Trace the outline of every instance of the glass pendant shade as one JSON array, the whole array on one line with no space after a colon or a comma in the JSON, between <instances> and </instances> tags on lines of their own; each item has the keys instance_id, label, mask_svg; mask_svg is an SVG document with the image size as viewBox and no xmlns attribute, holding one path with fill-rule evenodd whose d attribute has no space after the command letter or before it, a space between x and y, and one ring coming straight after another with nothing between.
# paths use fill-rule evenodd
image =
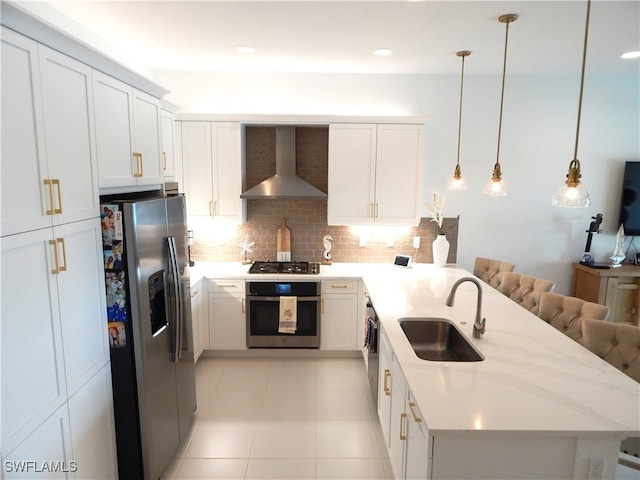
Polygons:
<instances>
[{"instance_id":1,"label":"glass pendant shade","mask_svg":"<svg viewBox=\"0 0 640 480\"><path fill-rule=\"evenodd\" d=\"M463 50L456 53L457 57L461 57L461 64L462 66L461 71L460 94L459 111L458 128L457 151L457 156L456 165L453 176L448 185L448 190L463 190L467 188L466 183L462 176L460 166L460 157L461 135L462 113L463 90L464 80L464 64L465 58L471 54L471 51Z\"/></svg>"},{"instance_id":2,"label":"glass pendant shade","mask_svg":"<svg viewBox=\"0 0 640 480\"><path fill-rule=\"evenodd\" d=\"M588 36L591 0L587 0L587 5L582 62L579 94L576 132L574 150L574 158L570 164L565 183L552 196L552 206L567 207L586 207L590 205L590 199L588 191L582 184L580 180L581 176L579 159L577 161L581 118L584 83Z\"/></svg>"},{"instance_id":3,"label":"glass pendant shade","mask_svg":"<svg viewBox=\"0 0 640 480\"><path fill-rule=\"evenodd\" d=\"M580 164L578 160L573 160L570 164L567 179L564 184L555 192L552 198L552 205L566 207L586 207L590 205L590 200L589 193L580 181L581 176L580 169Z\"/></svg>"},{"instance_id":4,"label":"glass pendant shade","mask_svg":"<svg viewBox=\"0 0 640 480\"><path fill-rule=\"evenodd\" d=\"M501 167L499 162L500 156L500 151L501 135L503 112L505 86L506 72L509 24L517 19L519 15L513 14L506 14L499 17L498 21L505 24L505 37L503 63L501 91L500 98L500 106L498 128L497 149L496 162L494 166L492 177L484 187L482 193L489 196L506 196L507 192L506 183L502 180Z\"/></svg>"},{"instance_id":5,"label":"glass pendant shade","mask_svg":"<svg viewBox=\"0 0 640 480\"><path fill-rule=\"evenodd\" d=\"M482 193L486 195L493 196L507 196L507 190L505 182L502 179L501 172L501 168L499 162L496 162L493 172L492 177L488 182L483 189Z\"/></svg>"},{"instance_id":6,"label":"glass pendant shade","mask_svg":"<svg viewBox=\"0 0 640 480\"><path fill-rule=\"evenodd\" d=\"M448 187L449 190L463 190L467 188L466 182L462 176L460 166L456 165L453 177L451 179L449 182Z\"/></svg>"}]
</instances>

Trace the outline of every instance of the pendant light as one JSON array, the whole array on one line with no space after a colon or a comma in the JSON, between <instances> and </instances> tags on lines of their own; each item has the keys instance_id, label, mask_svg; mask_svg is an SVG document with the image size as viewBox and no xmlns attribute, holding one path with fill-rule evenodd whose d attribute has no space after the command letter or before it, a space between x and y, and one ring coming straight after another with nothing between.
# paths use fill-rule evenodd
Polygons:
<instances>
[{"instance_id":1,"label":"pendant light","mask_svg":"<svg viewBox=\"0 0 640 480\"><path fill-rule=\"evenodd\" d=\"M472 52L464 50L466 51L459 51L455 54L460 57L462 62L461 72L460 93L459 116L457 151L457 161L453 176L449 183L448 190L462 190L467 188L466 182L462 176L460 166L460 154L461 132L462 110L463 92L464 70L465 57L469 56Z\"/></svg>"},{"instance_id":2,"label":"pendant light","mask_svg":"<svg viewBox=\"0 0 640 480\"><path fill-rule=\"evenodd\" d=\"M587 0L587 8L582 63L578 108L575 143L573 160L570 163L565 183L555 192L552 198L552 206L577 207L586 207L590 205L590 198L588 192L580 181L581 176L580 167L580 163L577 157L578 149L582 105L587 46L591 1Z\"/></svg>"},{"instance_id":3,"label":"pendant light","mask_svg":"<svg viewBox=\"0 0 640 480\"><path fill-rule=\"evenodd\" d=\"M499 120L496 163L493 170L492 177L483 189L483 194L493 196L503 196L507 195L506 185L502 179L501 168L499 161L502 120L503 112L504 94L506 71L507 50L508 40L509 24L519 17L515 14L507 14L499 16L498 21L506 25L505 34L505 43L503 65Z\"/></svg>"}]
</instances>

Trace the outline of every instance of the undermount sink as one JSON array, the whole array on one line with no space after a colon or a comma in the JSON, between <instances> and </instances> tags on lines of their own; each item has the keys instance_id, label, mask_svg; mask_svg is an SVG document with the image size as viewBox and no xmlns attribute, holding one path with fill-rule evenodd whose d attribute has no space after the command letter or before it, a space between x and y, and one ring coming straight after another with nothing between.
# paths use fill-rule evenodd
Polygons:
<instances>
[{"instance_id":1,"label":"undermount sink","mask_svg":"<svg viewBox=\"0 0 640 480\"><path fill-rule=\"evenodd\" d=\"M467 362L483 361L483 357L474 348L452 322L444 318L430 317L410 317L398 319L399 323L417 356L422 359L432 361Z\"/></svg>"}]
</instances>

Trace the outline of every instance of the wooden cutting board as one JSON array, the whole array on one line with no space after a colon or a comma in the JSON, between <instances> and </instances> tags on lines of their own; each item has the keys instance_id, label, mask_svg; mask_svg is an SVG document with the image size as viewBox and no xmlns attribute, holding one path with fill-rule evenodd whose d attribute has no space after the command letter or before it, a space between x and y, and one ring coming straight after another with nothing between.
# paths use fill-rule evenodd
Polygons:
<instances>
[{"instance_id":1,"label":"wooden cutting board","mask_svg":"<svg viewBox=\"0 0 640 480\"><path fill-rule=\"evenodd\" d=\"M289 229L286 225L286 218L281 218L281 226L277 230L276 234L277 252L277 261L291 261L291 234Z\"/></svg>"}]
</instances>

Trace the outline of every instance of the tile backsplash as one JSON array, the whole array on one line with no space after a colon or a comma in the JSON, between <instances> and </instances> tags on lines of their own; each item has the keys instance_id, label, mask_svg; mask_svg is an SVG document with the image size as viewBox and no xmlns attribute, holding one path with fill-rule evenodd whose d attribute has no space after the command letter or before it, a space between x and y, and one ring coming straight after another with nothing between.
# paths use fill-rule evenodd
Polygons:
<instances>
[{"instance_id":1,"label":"tile backsplash","mask_svg":"<svg viewBox=\"0 0 640 480\"><path fill-rule=\"evenodd\" d=\"M324 252L323 237L329 234L332 238L331 259L336 262L391 262L396 254L410 255L423 263L432 263L431 245L437 234L436 226L429 218L423 219L417 227L370 227L358 229L354 227L332 226L327 225L327 200L260 199L247 201L247 222L223 233L212 219L203 219L194 230L195 244L191 249L191 258L195 261L244 261L240 245L246 237L248 242L254 242L253 251L247 255L247 260L276 260L276 232L284 217L291 232L292 259L302 261L322 261ZM296 127L296 158L297 174L322 191L327 193L328 149L328 127ZM245 128L246 189L250 188L275 173L275 127L258 126ZM459 218L445 218L444 227L450 246L448 262L456 263ZM414 236L420 236L420 246L417 252L412 246ZM360 247L361 238L366 243Z\"/></svg>"},{"instance_id":2,"label":"tile backsplash","mask_svg":"<svg viewBox=\"0 0 640 480\"><path fill-rule=\"evenodd\" d=\"M326 200L301 200L272 199L268 200L249 200L247 207L247 222L234 228L223 243L209 233L202 235L195 231L195 244L191 251L193 261L244 261L240 245L246 234L248 242L254 242L253 251L246 256L250 260L276 260L276 232L281 223L281 218L286 218L286 223L291 232L292 259L303 261L322 261L324 252L323 237L328 234L333 238L331 253L333 262L391 262L397 253L416 257L417 262L432 263L431 245L437 234L436 225L428 218L423 218L417 227L381 227L357 229L353 227L327 225ZM445 218L443 226L450 245L448 263L456 263L459 218ZM416 253L412 245L414 236L420 236L420 246ZM360 233L364 238L366 246L360 246ZM394 246L387 246L392 239Z\"/></svg>"}]
</instances>

